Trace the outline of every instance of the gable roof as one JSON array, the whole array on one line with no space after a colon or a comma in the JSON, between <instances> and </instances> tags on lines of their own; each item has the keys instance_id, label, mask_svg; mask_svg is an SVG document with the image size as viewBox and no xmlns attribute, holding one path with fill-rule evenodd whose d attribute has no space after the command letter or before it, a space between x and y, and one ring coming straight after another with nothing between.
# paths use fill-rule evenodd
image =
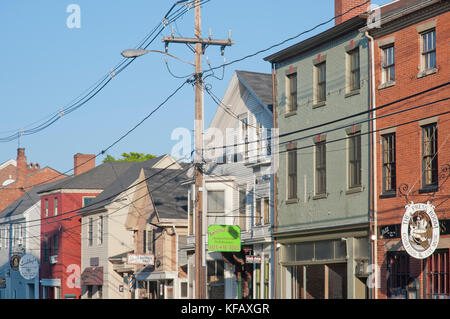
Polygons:
<instances>
[{"instance_id":1,"label":"gable roof","mask_svg":"<svg viewBox=\"0 0 450 319\"><path fill-rule=\"evenodd\" d=\"M147 165L156 164L162 157L162 156L142 162L106 162L88 171L78 175L72 176L68 179L51 187L42 190L41 193L62 189L95 189L104 190L109 185L118 179L122 174L133 166L137 164L147 163Z\"/></svg>"},{"instance_id":2,"label":"gable roof","mask_svg":"<svg viewBox=\"0 0 450 319\"><path fill-rule=\"evenodd\" d=\"M273 104L273 100L272 75L267 73L263 73L247 71L241 71L237 70L236 73L241 82L243 82L247 89L256 97L267 107Z\"/></svg>"},{"instance_id":3,"label":"gable roof","mask_svg":"<svg viewBox=\"0 0 450 319\"><path fill-rule=\"evenodd\" d=\"M9 205L2 211L0 213L0 218L6 218L19 215L24 213L31 207L40 201L40 197L39 192L46 188L52 186L52 184L56 184L62 182L59 180L54 182L42 185L36 186L26 193L21 197Z\"/></svg>"},{"instance_id":4,"label":"gable roof","mask_svg":"<svg viewBox=\"0 0 450 319\"><path fill-rule=\"evenodd\" d=\"M144 173L147 179L147 186L156 211L160 219L187 219L188 215L188 200L187 196L189 186L182 183L188 179L186 169L190 164L181 163L182 170L163 171L162 169L152 168L144 168Z\"/></svg>"}]
</instances>

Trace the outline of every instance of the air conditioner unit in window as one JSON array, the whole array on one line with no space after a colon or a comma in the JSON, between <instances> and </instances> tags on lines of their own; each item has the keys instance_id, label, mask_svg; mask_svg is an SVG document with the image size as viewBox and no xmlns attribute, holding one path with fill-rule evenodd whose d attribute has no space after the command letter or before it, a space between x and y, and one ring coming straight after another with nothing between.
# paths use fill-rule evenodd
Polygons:
<instances>
[{"instance_id":1,"label":"air conditioner unit in window","mask_svg":"<svg viewBox=\"0 0 450 319\"><path fill-rule=\"evenodd\" d=\"M368 270L369 262L367 259L361 259L363 260L358 260L357 263L356 267L355 274L357 277L367 277L369 274L367 270Z\"/></svg>"},{"instance_id":2,"label":"air conditioner unit in window","mask_svg":"<svg viewBox=\"0 0 450 319\"><path fill-rule=\"evenodd\" d=\"M58 261L58 256L56 255L52 256L50 256L50 263L52 264L56 264Z\"/></svg>"}]
</instances>

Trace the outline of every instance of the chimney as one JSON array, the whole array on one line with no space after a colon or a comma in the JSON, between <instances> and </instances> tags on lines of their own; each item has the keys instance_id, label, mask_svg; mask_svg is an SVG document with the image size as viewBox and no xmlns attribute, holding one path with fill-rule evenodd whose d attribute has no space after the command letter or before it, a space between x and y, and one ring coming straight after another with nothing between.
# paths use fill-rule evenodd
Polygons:
<instances>
[{"instance_id":1,"label":"chimney","mask_svg":"<svg viewBox=\"0 0 450 319\"><path fill-rule=\"evenodd\" d=\"M96 156L92 154L84 154L78 153L74 155L74 176L79 175L94 168L95 168L95 158Z\"/></svg>"},{"instance_id":2,"label":"chimney","mask_svg":"<svg viewBox=\"0 0 450 319\"><path fill-rule=\"evenodd\" d=\"M368 11L370 6L370 0L367 4L363 5L368 0L335 0L335 16L340 15L357 6L359 6L358 8L354 9L347 13L335 19L335 25L337 25L363 13Z\"/></svg>"},{"instance_id":3,"label":"chimney","mask_svg":"<svg viewBox=\"0 0 450 319\"><path fill-rule=\"evenodd\" d=\"M17 151L17 160L16 158L17 166L17 182L22 184L20 185L24 185L24 183L29 171L28 169L27 159L25 155L25 149L23 148L18 148Z\"/></svg>"}]
</instances>

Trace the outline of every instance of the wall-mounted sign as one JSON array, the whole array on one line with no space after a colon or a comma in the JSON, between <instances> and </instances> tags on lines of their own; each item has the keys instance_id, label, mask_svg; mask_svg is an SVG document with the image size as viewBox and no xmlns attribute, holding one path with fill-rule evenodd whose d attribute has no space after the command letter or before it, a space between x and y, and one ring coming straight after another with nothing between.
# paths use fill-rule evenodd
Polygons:
<instances>
[{"instance_id":1,"label":"wall-mounted sign","mask_svg":"<svg viewBox=\"0 0 450 319\"><path fill-rule=\"evenodd\" d=\"M127 257L127 262L128 264L139 265L154 265L154 255L152 254L128 254Z\"/></svg>"},{"instance_id":2,"label":"wall-mounted sign","mask_svg":"<svg viewBox=\"0 0 450 319\"><path fill-rule=\"evenodd\" d=\"M124 286L123 285L119 285L119 292L123 292L124 290Z\"/></svg>"},{"instance_id":3,"label":"wall-mounted sign","mask_svg":"<svg viewBox=\"0 0 450 319\"><path fill-rule=\"evenodd\" d=\"M261 256L246 255L245 258L245 263L254 264L261 263Z\"/></svg>"},{"instance_id":4,"label":"wall-mounted sign","mask_svg":"<svg viewBox=\"0 0 450 319\"><path fill-rule=\"evenodd\" d=\"M24 279L29 280L34 279L39 273L39 262L33 255L29 254L25 254L20 260L19 265L19 269L20 273Z\"/></svg>"},{"instance_id":5,"label":"wall-mounted sign","mask_svg":"<svg viewBox=\"0 0 450 319\"><path fill-rule=\"evenodd\" d=\"M21 257L22 256L16 255L12 255L10 259L10 266L12 270L17 271L19 270L19 265Z\"/></svg>"},{"instance_id":6,"label":"wall-mounted sign","mask_svg":"<svg viewBox=\"0 0 450 319\"><path fill-rule=\"evenodd\" d=\"M237 252L241 251L241 231L239 226L231 225L210 225L208 228L208 251L229 252Z\"/></svg>"},{"instance_id":7,"label":"wall-mounted sign","mask_svg":"<svg viewBox=\"0 0 450 319\"><path fill-rule=\"evenodd\" d=\"M405 206L406 210L401 222L401 236L403 245L408 254L417 259L424 259L430 256L434 252L438 245L440 232L439 225L439 221L434 211L434 206L429 203L425 204L421 203L415 204L412 201L410 205Z\"/></svg>"}]
</instances>

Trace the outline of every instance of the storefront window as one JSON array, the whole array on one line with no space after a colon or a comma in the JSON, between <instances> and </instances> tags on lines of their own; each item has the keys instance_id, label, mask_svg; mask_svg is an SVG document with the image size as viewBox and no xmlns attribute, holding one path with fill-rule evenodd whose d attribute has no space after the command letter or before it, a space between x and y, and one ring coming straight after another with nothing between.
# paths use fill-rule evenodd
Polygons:
<instances>
[{"instance_id":1,"label":"storefront window","mask_svg":"<svg viewBox=\"0 0 450 319\"><path fill-rule=\"evenodd\" d=\"M255 264L255 299L260 299L261 297L261 264Z\"/></svg>"},{"instance_id":2,"label":"storefront window","mask_svg":"<svg viewBox=\"0 0 450 319\"><path fill-rule=\"evenodd\" d=\"M222 299L225 297L224 282L224 260L208 260L207 263L207 273L208 299Z\"/></svg>"},{"instance_id":3,"label":"storefront window","mask_svg":"<svg viewBox=\"0 0 450 319\"><path fill-rule=\"evenodd\" d=\"M387 294L389 298L407 299L407 288L410 274L409 273L409 257L406 253L402 252L387 253L387 262L388 272L387 285L388 289Z\"/></svg>"},{"instance_id":4,"label":"storefront window","mask_svg":"<svg viewBox=\"0 0 450 319\"><path fill-rule=\"evenodd\" d=\"M427 259L427 298L436 299L450 299L449 284L449 261L450 263L449 254L449 250L441 250L437 251Z\"/></svg>"}]
</instances>

